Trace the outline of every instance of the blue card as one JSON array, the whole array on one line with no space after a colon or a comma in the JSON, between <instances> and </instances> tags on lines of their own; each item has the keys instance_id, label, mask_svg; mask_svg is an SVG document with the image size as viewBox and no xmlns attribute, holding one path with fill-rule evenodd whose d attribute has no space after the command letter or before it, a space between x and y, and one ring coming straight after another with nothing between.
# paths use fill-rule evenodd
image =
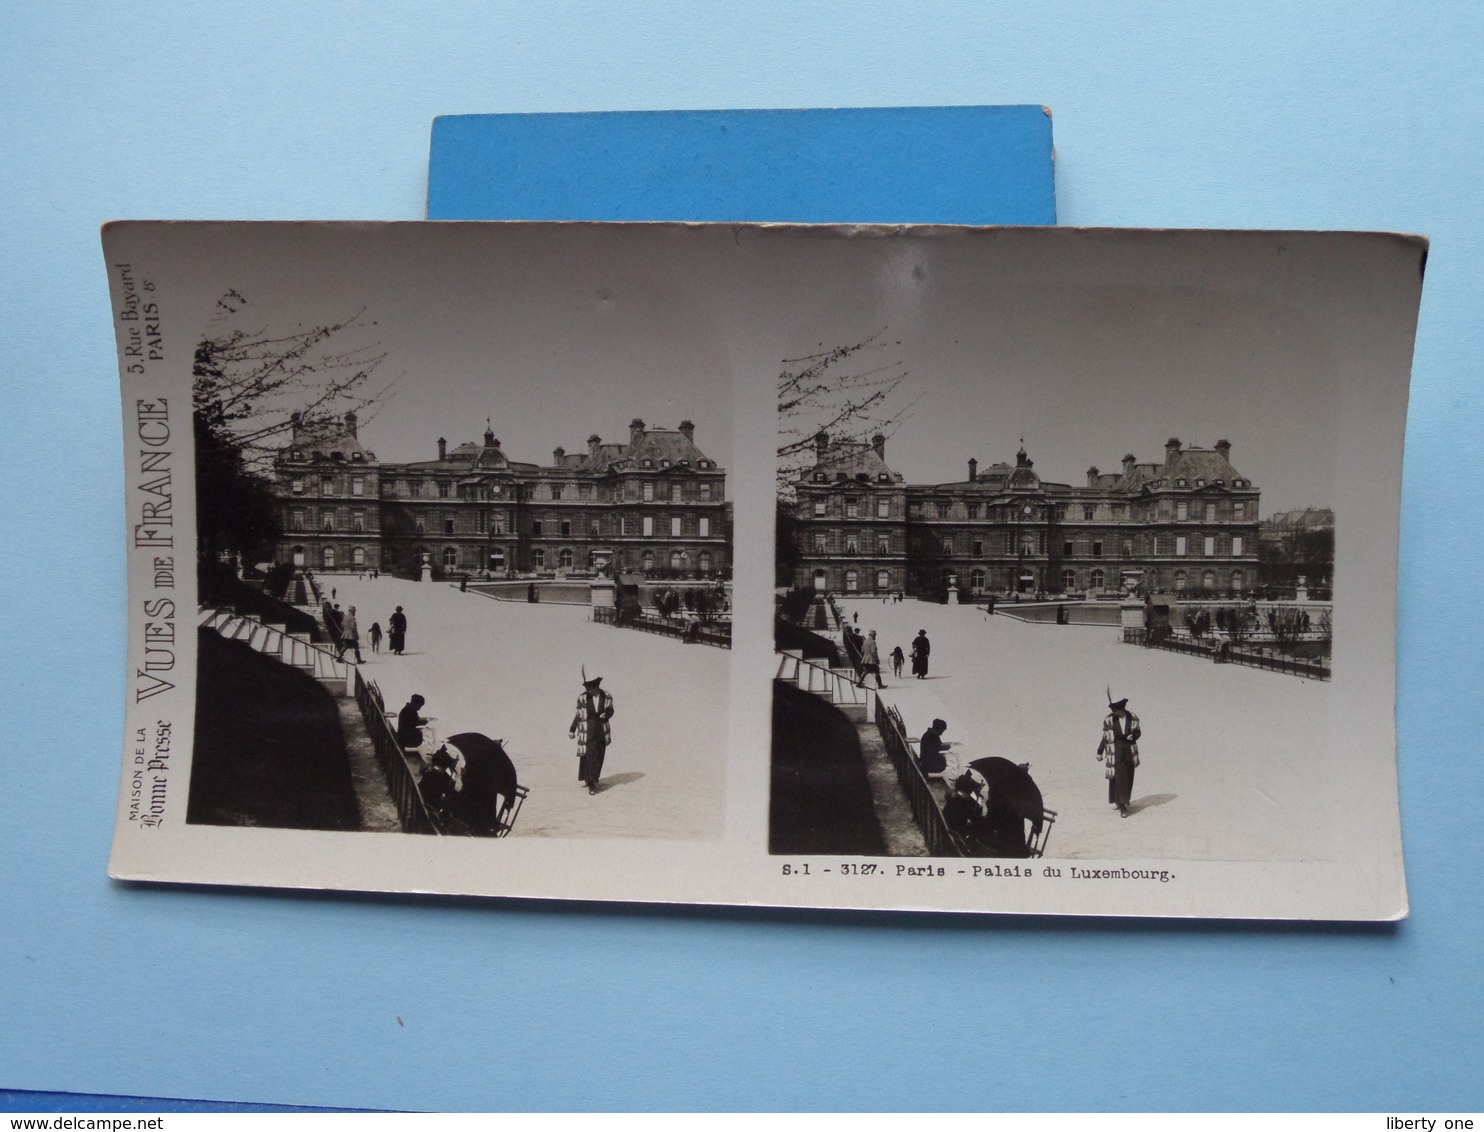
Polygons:
<instances>
[{"instance_id":1,"label":"blue card","mask_svg":"<svg viewBox=\"0 0 1484 1132\"><path fill-rule=\"evenodd\" d=\"M1047 225L1056 223L1051 112L1039 105L805 110L753 110L456 115L436 118L432 133L427 212L429 220L475 219L643 221L662 220Z\"/></svg>"}]
</instances>

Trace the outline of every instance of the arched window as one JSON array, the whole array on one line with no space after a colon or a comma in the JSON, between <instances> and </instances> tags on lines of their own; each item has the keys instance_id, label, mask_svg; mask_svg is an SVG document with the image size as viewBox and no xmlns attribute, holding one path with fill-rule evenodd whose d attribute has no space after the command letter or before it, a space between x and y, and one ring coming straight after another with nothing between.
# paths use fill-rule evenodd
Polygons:
<instances>
[{"instance_id":1,"label":"arched window","mask_svg":"<svg viewBox=\"0 0 1484 1132\"><path fill-rule=\"evenodd\" d=\"M1215 575L1214 571L1208 570L1202 574L1202 588L1206 590L1213 590L1215 587Z\"/></svg>"},{"instance_id":2,"label":"arched window","mask_svg":"<svg viewBox=\"0 0 1484 1132\"><path fill-rule=\"evenodd\" d=\"M364 547L356 546L352 552L352 564L360 568L366 564L366 553Z\"/></svg>"},{"instance_id":3,"label":"arched window","mask_svg":"<svg viewBox=\"0 0 1484 1132\"><path fill-rule=\"evenodd\" d=\"M1244 591L1245 579L1244 572L1240 570L1232 571L1230 579L1230 589L1235 593L1239 594Z\"/></svg>"},{"instance_id":4,"label":"arched window","mask_svg":"<svg viewBox=\"0 0 1484 1132\"><path fill-rule=\"evenodd\" d=\"M853 568L848 568L844 574L844 587L847 592L855 592L859 589L858 582L858 571Z\"/></svg>"},{"instance_id":5,"label":"arched window","mask_svg":"<svg viewBox=\"0 0 1484 1132\"><path fill-rule=\"evenodd\" d=\"M654 552L650 550L645 550L642 555L641 562L643 571L648 572L652 571L654 567Z\"/></svg>"},{"instance_id":6,"label":"arched window","mask_svg":"<svg viewBox=\"0 0 1484 1132\"><path fill-rule=\"evenodd\" d=\"M449 546L444 548L442 555L442 564L446 567L456 567L458 564L458 552L456 547Z\"/></svg>"},{"instance_id":7,"label":"arched window","mask_svg":"<svg viewBox=\"0 0 1484 1132\"><path fill-rule=\"evenodd\" d=\"M1089 577L1089 589L1096 591L1100 591L1104 589L1106 584L1106 576L1103 570L1100 568L1092 571Z\"/></svg>"},{"instance_id":8,"label":"arched window","mask_svg":"<svg viewBox=\"0 0 1484 1132\"><path fill-rule=\"evenodd\" d=\"M671 552L669 560L671 570L679 571L685 569L685 563L686 555L684 551L676 550Z\"/></svg>"},{"instance_id":9,"label":"arched window","mask_svg":"<svg viewBox=\"0 0 1484 1132\"><path fill-rule=\"evenodd\" d=\"M563 548L559 553L558 563L560 567L569 569L573 566L574 558L573 551L569 548Z\"/></svg>"},{"instance_id":10,"label":"arched window","mask_svg":"<svg viewBox=\"0 0 1484 1132\"><path fill-rule=\"evenodd\" d=\"M1076 579L1075 570L1068 568L1061 571L1061 576L1062 592L1068 592L1074 590L1076 586Z\"/></svg>"},{"instance_id":11,"label":"arched window","mask_svg":"<svg viewBox=\"0 0 1484 1132\"><path fill-rule=\"evenodd\" d=\"M876 576L876 589L879 591L890 589L890 576L888 570L878 570Z\"/></svg>"},{"instance_id":12,"label":"arched window","mask_svg":"<svg viewBox=\"0 0 1484 1132\"><path fill-rule=\"evenodd\" d=\"M322 550L322 566L326 569L333 569L335 565L335 548L332 546L325 546Z\"/></svg>"},{"instance_id":13,"label":"arched window","mask_svg":"<svg viewBox=\"0 0 1484 1132\"><path fill-rule=\"evenodd\" d=\"M1186 590L1187 580L1187 576L1185 570L1179 570L1174 574L1173 584L1175 591L1180 592Z\"/></svg>"},{"instance_id":14,"label":"arched window","mask_svg":"<svg viewBox=\"0 0 1484 1132\"><path fill-rule=\"evenodd\" d=\"M306 561L305 556L305 548L302 546L294 546L291 552L293 565L298 568L304 567Z\"/></svg>"},{"instance_id":15,"label":"arched window","mask_svg":"<svg viewBox=\"0 0 1484 1132\"><path fill-rule=\"evenodd\" d=\"M816 591L823 591L827 589L826 571L822 568L817 568L813 574L813 586Z\"/></svg>"},{"instance_id":16,"label":"arched window","mask_svg":"<svg viewBox=\"0 0 1484 1132\"><path fill-rule=\"evenodd\" d=\"M712 560L710 551L701 551L698 556L697 563L697 569L703 573L710 573Z\"/></svg>"},{"instance_id":17,"label":"arched window","mask_svg":"<svg viewBox=\"0 0 1484 1132\"><path fill-rule=\"evenodd\" d=\"M976 593L981 592L985 589L987 577L985 570L977 568L971 571L970 578L971 590Z\"/></svg>"}]
</instances>

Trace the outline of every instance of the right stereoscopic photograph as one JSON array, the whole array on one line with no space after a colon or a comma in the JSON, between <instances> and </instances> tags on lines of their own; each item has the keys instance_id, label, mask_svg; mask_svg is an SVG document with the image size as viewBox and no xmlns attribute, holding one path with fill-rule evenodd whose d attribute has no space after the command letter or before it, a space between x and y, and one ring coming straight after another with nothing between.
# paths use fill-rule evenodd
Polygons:
<instances>
[{"instance_id":1,"label":"right stereoscopic photograph","mask_svg":"<svg viewBox=\"0 0 1484 1132\"><path fill-rule=\"evenodd\" d=\"M1401 883L1393 721L1397 530L1406 396L1426 241L1392 234L1021 230L878 243L799 326L779 366L770 852L944 858L1355 862Z\"/></svg>"}]
</instances>

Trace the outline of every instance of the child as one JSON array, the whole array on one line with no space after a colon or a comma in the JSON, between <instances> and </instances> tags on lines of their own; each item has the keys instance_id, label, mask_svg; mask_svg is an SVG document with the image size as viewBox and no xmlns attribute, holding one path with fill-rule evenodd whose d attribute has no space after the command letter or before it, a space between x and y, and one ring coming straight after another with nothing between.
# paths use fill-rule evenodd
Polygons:
<instances>
[{"instance_id":1,"label":"child","mask_svg":"<svg viewBox=\"0 0 1484 1132\"><path fill-rule=\"evenodd\" d=\"M373 653L378 652L383 633L378 621L374 622L369 631L371 646Z\"/></svg>"}]
</instances>

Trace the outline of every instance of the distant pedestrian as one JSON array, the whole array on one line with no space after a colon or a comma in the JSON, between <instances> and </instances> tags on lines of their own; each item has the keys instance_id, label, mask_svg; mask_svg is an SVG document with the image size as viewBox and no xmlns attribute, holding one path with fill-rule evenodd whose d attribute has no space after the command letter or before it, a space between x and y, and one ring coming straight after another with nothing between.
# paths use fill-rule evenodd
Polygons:
<instances>
[{"instance_id":1,"label":"distant pedestrian","mask_svg":"<svg viewBox=\"0 0 1484 1132\"><path fill-rule=\"evenodd\" d=\"M403 655L407 625L407 619L403 611L403 607L398 605L389 619L389 631L388 635L390 651L396 655Z\"/></svg>"},{"instance_id":2,"label":"distant pedestrian","mask_svg":"<svg viewBox=\"0 0 1484 1132\"><path fill-rule=\"evenodd\" d=\"M859 616L859 612L855 611L852 615L853 624L854 623L858 624Z\"/></svg>"},{"instance_id":3,"label":"distant pedestrian","mask_svg":"<svg viewBox=\"0 0 1484 1132\"><path fill-rule=\"evenodd\" d=\"M1103 733L1096 756L1105 766L1105 776L1108 782L1108 801L1119 808L1122 817L1128 816L1135 770L1139 764L1139 754L1137 742L1141 735L1140 721L1127 707L1127 698L1109 702L1109 713L1103 722Z\"/></svg>"},{"instance_id":4,"label":"distant pedestrian","mask_svg":"<svg viewBox=\"0 0 1484 1132\"><path fill-rule=\"evenodd\" d=\"M926 633L925 629L921 629L911 643L912 673L916 679L925 679L928 673L931 645Z\"/></svg>"},{"instance_id":5,"label":"distant pedestrian","mask_svg":"<svg viewBox=\"0 0 1484 1132\"><path fill-rule=\"evenodd\" d=\"M987 605L987 616L994 616L996 600L995 596L992 594L988 596Z\"/></svg>"},{"instance_id":6,"label":"distant pedestrian","mask_svg":"<svg viewBox=\"0 0 1484 1132\"><path fill-rule=\"evenodd\" d=\"M373 622L369 632L369 637L373 653L378 653L380 649L380 644L383 636L383 632L378 622Z\"/></svg>"},{"instance_id":7,"label":"distant pedestrian","mask_svg":"<svg viewBox=\"0 0 1484 1132\"><path fill-rule=\"evenodd\" d=\"M345 653L349 648L354 650L357 664L363 664L364 660L359 647L359 631L356 616L356 606L350 605L342 619L338 655L343 661Z\"/></svg>"},{"instance_id":8,"label":"distant pedestrian","mask_svg":"<svg viewBox=\"0 0 1484 1132\"><path fill-rule=\"evenodd\" d=\"M894 676L899 679L902 675L902 671L905 660L905 655L900 645L894 646L890 654Z\"/></svg>"},{"instance_id":9,"label":"distant pedestrian","mask_svg":"<svg viewBox=\"0 0 1484 1132\"><path fill-rule=\"evenodd\" d=\"M864 688L866 676L874 674L878 688L885 687L881 679L879 648L877 642L877 630L872 629L861 645L861 668L858 686Z\"/></svg>"},{"instance_id":10,"label":"distant pedestrian","mask_svg":"<svg viewBox=\"0 0 1484 1132\"><path fill-rule=\"evenodd\" d=\"M578 778L586 785L590 796L597 793L607 749L611 742L611 719L614 713L613 698L601 688L601 677L587 679L584 672L583 691L577 702L576 711L569 728L569 737L577 740Z\"/></svg>"},{"instance_id":11,"label":"distant pedestrian","mask_svg":"<svg viewBox=\"0 0 1484 1132\"><path fill-rule=\"evenodd\" d=\"M331 595L332 601L337 598L337 592L336 588L332 585Z\"/></svg>"}]
</instances>

